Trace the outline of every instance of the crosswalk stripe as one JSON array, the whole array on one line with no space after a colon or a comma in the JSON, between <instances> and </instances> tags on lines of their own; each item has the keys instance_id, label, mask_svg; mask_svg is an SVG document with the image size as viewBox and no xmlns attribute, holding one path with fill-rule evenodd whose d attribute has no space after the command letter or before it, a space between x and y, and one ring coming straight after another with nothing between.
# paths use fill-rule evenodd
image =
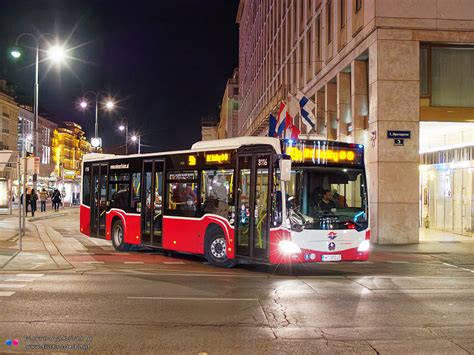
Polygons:
<instances>
[{"instance_id":1,"label":"crosswalk stripe","mask_svg":"<svg viewBox=\"0 0 474 355\"><path fill-rule=\"evenodd\" d=\"M35 279L25 279L21 278L19 279L6 279L5 282L31 282L37 280Z\"/></svg>"},{"instance_id":2,"label":"crosswalk stripe","mask_svg":"<svg viewBox=\"0 0 474 355\"><path fill-rule=\"evenodd\" d=\"M27 285L23 284L16 284L10 283L12 284L0 284L0 288L21 288Z\"/></svg>"},{"instance_id":3,"label":"crosswalk stripe","mask_svg":"<svg viewBox=\"0 0 474 355\"><path fill-rule=\"evenodd\" d=\"M23 277L32 278L30 277L38 278L44 276L44 274L16 274L16 277Z\"/></svg>"},{"instance_id":4,"label":"crosswalk stripe","mask_svg":"<svg viewBox=\"0 0 474 355\"><path fill-rule=\"evenodd\" d=\"M1 292L0 290L0 297L8 297L14 294L16 292Z\"/></svg>"}]
</instances>

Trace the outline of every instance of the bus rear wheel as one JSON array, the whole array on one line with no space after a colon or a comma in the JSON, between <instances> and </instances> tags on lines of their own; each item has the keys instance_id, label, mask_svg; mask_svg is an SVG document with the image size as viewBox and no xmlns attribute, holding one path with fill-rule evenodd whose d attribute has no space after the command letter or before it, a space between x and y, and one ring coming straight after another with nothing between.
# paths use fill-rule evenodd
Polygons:
<instances>
[{"instance_id":1,"label":"bus rear wheel","mask_svg":"<svg viewBox=\"0 0 474 355\"><path fill-rule=\"evenodd\" d=\"M215 267L227 267L227 268L235 266L236 263L234 261L227 258L227 246L225 234L223 232L219 227L211 227L207 234L205 250L205 257L210 264Z\"/></svg>"},{"instance_id":2,"label":"bus rear wheel","mask_svg":"<svg viewBox=\"0 0 474 355\"><path fill-rule=\"evenodd\" d=\"M124 242L124 229L123 224L121 220L116 220L113 225L112 228L112 243L114 247L117 251L127 251L130 249L131 245Z\"/></svg>"}]
</instances>

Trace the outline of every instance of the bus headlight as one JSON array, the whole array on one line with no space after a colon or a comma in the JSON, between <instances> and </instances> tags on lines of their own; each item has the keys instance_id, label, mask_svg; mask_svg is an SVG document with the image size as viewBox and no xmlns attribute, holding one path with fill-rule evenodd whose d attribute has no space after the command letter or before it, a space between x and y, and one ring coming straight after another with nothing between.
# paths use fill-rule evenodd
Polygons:
<instances>
[{"instance_id":1,"label":"bus headlight","mask_svg":"<svg viewBox=\"0 0 474 355\"><path fill-rule=\"evenodd\" d=\"M280 253L286 255L298 254L301 253L301 250L297 244L291 241L287 240L281 240L278 245Z\"/></svg>"},{"instance_id":2,"label":"bus headlight","mask_svg":"<svg viewBox=\"0 0 474 355\"><path fill-rule=\"evenodd\" d=\"M361 242L358 248L358 252L365 252L369 251L370 247L370 242L369 240L365 240Z\"/></svg>"}]
</instances>

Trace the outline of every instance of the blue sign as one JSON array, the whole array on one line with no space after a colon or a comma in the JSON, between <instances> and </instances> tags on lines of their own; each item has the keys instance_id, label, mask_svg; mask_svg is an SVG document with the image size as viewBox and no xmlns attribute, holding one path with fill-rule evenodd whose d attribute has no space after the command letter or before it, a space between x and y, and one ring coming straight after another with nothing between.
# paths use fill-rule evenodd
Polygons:
<instances>
[{"instance_id":1,"label":"blue sign","mask_svg":"<svg viewBox=\"0 0 474 355\"><path fill-rule=\"evenodd\" d=\"M411 131L387 131L387 138L392 139L411 139Z\"/></svg>"}]
</instances>

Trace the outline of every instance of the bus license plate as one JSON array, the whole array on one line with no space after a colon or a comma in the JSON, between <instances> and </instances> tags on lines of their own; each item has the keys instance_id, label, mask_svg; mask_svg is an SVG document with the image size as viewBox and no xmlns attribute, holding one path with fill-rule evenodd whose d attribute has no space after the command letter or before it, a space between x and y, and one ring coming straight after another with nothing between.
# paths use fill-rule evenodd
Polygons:
<instances>
[{"instance_id":1,"label":"bus license plate","mask_svg":"<svg viewBox=\"0 0 474 355\"><path fill-rule=\"evenodd\" d=\"M341 261L341 255L322 255L322 259L323 263L325 261Z\"/></svg>"}]
</instances>

